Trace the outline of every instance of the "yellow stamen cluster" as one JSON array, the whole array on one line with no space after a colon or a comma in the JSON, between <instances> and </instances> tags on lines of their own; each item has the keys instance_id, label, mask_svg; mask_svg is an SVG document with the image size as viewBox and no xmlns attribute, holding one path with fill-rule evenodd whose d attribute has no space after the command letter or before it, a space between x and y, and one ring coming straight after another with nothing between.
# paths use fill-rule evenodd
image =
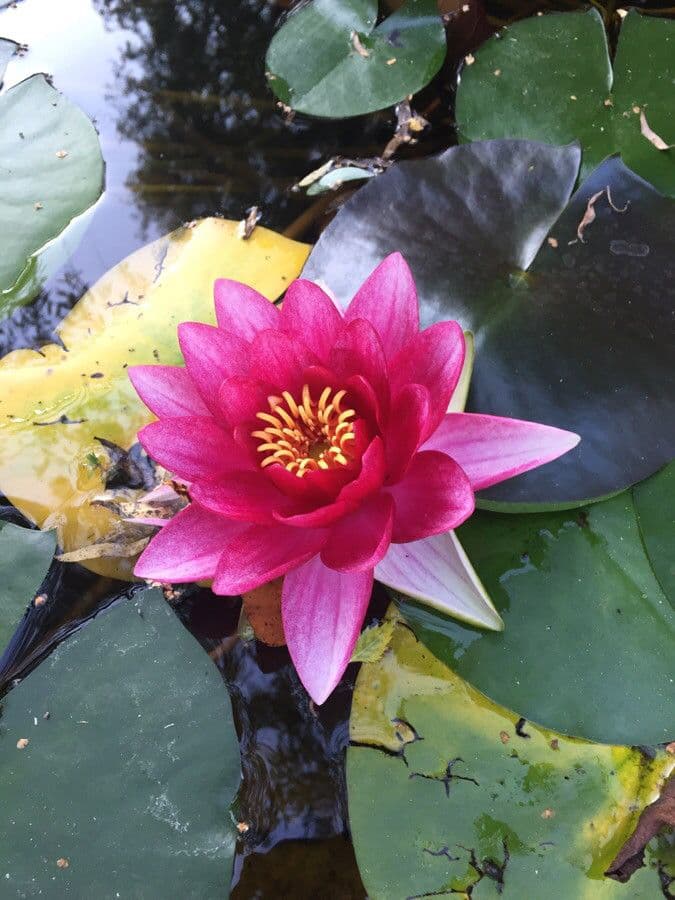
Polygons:
<instances>
[{"instance_id":1,"label":"yellow stamen cluster","mask_svg":"<svg viewBox=\"0 0 675 900\"><path fill-rule=\"evenodd\" d=\"M284 391L281 397L268 397L270 411L259 412L256 417L266 424L266 428L252 432L252 436L261 441L257 451L265 455L260 462L262 469L277 463L300 477L311 471L331 469L348 464L355 439L354 424L356 414L353 409L343 409L342 405L347 391L341 390L335 392L329 387L325 387L316 403L312 398L309 387L304 385L299 403L288 391Z\"/></svg>"}]
</instances>

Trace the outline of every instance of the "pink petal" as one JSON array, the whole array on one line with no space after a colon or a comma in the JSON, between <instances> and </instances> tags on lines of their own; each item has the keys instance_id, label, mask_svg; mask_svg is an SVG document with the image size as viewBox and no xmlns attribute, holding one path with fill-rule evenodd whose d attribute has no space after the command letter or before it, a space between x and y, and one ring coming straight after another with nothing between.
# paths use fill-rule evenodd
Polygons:
<instances>
[{"instance_id":1,"label":"pink petal","mask_svg":"<svg viewBox=\"0 0 675 900\"><path fill-rule=\"evenodd\" d=\"M424 445L424 450L438 450L447 454L457 461L469 477L474 491L485 488L554 460L577 445L580 439L578 435L553 427L531 422L479 414L451 413L445 416L439 427Z\"/></svg>"},{"instance_id":2,"label":"pink petal","mask_svg":"<svg viewBox=\"0 0 675 900\"><path fill-rule=\"evenodd\" d=\"M131 366L127 371L133 386L147 407L158 417L171 417L208 415L208 411L186 369L181 367L158 365Z\"/></svg>"},{"instance_id":3,"label":"pink petal","mask_svg":"<svg viewBox=\"0 0 675 900\"><path fill-rule=\"evenodd\" d=\"M235 335L249 344L260 331L279 327L279 310L265 297L247 285L228 279L218 279L214 284L214 295L216 314L219 327L229 334Z\"/></svg>"},{"instance_id":4,"label":"pink petal","mask_svg":"<svg viewBox=\"0 0 675 900\"><path fill-rule=\"evenodd\" d=\"M288 510L290 505L288 498L277 489L261 470L251 471L231 471L227 477L216 482L196 482L191 485L190 496L203 507L226 517L259 524L274 524L273 511Z\"/></svg>"},{"instance_id":5,"label":"pink petal","mask_svg":"<svg viewBox=\"0 0 675 900\"><path fill-rule=\"evenodd\" d=\"M250 375L255 379L276 386L279 393L286 390L296 397L300 396L304 381L304 370L311 366L317 365L319 361L315 354L297 337L292 337L281 331L266 330L259 333L251 345Z\"/></svg>"},{"instance_id":6,"label":"pink petal","mask_svg":"<svg viewBox=\"0 0 675 900\"><path fill-rule=\"evenodd\" d=\"M208 407L214 412L218 413L218 395L219 389L224 380L234 376L247 374L250 356L249 348L244 341L213 326L199 323L186 322L178 326L179 341L189 374Z\"/></svg>"},{"instance_id":7,"label":"pink petal","mask_svg":"<svg viewBox=\"0 0 675 900\"><path fill-rule=\"evenodd\" d=\"M220 413L231 427L243 424L248 424L250 430L256 430L264 427L263 423L256 419L256 413L261 412L269 412L268 396L269 392L263 384L256 380L241 376L228 379L221 384L219 391L219 405Z\"/></svg>"},{"instance_id":8,"label":"pink petal","mask_svg":"<svg viewBox=\"0 0 675 900\"><path fill-rule=\"evenodd\" d=\"M383 558L391 542L394 512L394 504L391 496L385 493L379 493L368 499L355 511L345 516L332 528L328 540L321 553L322 562L330 568L342 572L371 570Z\"/></svg>"},{"instance_id":9,"label":"pink petal","mask_svg":"<svg viewBox=\"0 0 675 900\"><path fill-rule=\"evenodd\" d=\"M307 280L299 279L292 283L285 294L281 311L281 323L279 327L290 335L299 335L314 354L324 363L328 360L330 352L343 325L342 317L333 302L317 284Z\"/></svg>"},{"instance_id":10,"label":"pink petal","mask_svg":"<svg viewBox=\"0 0 675 900\"><path fill-rule=\"evenodd\" d=\"M450 531L407 544L391 544L386 555L376 568L375 577L383 583L445 613L473 625L499 631L503 629L504 625L454 532Z\"/></svg>"},{"instance_id":11,"label":"pink petal","mask_svg":"<svg viewBox=\"0 0 675 900\"><path fill-rule=\"evenodd\" d=\"M408 383L420 384L428 388L431 403L427 437L437 428L446 412L453 393L461 375L465 354L465 338L461 328L457 322L448 321L437 323L418 334L390 364L392 397Z\"/></svg>"},{"instance_id":12,"label":"pink petal","mask_svg":"<svg viewBox=\"0 0 675 900\"><path fill-rule=\"evenodd\" d=\"M192 481L197 479L214 480L224 476L233 469L251 467L250 459L228 434L218 427L213 418L194 416L162 419L146 426L138 432L138 439L148 454L158 463L177 476Z\"/></svg>"},{"instance_id":13,"label":"pink petal","mask_svg":"<svg viewBox=\"0 0 675 900\"><path fill-rule=\"evenodd\" d=\"M424 451L415 456L404 479L392 487L385 489L391 492L395 502L396 508L392 540L398 543L406 543L455 528L471 515L475 506L473 492L468 478L459 465L443 453L435 451Z\"/></svg>"},{"instance_id":14,"label":"pink petal","mask_svg":"<svg viewBox=\"0 0 675 900\"><path fill-rule=\"evenodd\" d=\"M430 401L429 392L424 386L416 384L408 384L399 393L394 402L394 414L390 416L384 436L387 464L387 483L395 484L403 477L414 455L418 449L428 428Z\"/></svg>"},{"instance_id":15,"label":"pink petal","mask_svg":"<svg viewBox=\"0 0 675 900\"><path fill-rule=\"evenodd\" d=\"M304 528L324 528L334 523L348 512L356 508L365 497L376 492L382 486L385 472L384 449L380 437L374 439L363 455L361 471L355 479L342 488L335 501L307 512L289 515L275 514L275 518L287 525Z\"/></svg>"},{"instance_id":16,"label":"pink petal","mask_svg":"<svg viewBox=\"0 0 675 900\"><path fill-rule=\"evenodd\" d=\"M285 577L282 592L282 615L285 634L290 654L301 681L316 704L322 704L337 685L349 662L369 603L373 580L372 572L342 574L326 567L317 556L302 566L290 572Z\"/></svg>"},{"instance_id":17,"label":"pink petal","mask_svg":"<svg viewBox=\"0 0 675 900\"><path fill-rule=\"evenodd\" d=\"M419 317L417 293L411 272L401 253L393 253L383 260L358 290L345 314L346 321L357 319L366 319L373 325L380 336L387 360L391 360L398 353L414 338L419 329Z\"/></svg>"},{"instance_id":18,"label":"pink petal","mask_svg":"<svg viewBox=\"0 0 675 900\"><path fill-rule=\"evenodd\" d=\"M386 412L389 405L389 386L385 356L381 340L373 325L364 319L354 319L345 328L335 343L330 359L331 367L344 382L351 376L360 376L371 386L377 397L379 406Z\"/></svg>"},{"instance_id":19,"label":"pink petal","mask_svg":"<svg viewBox=\"0 0 675 900\"><path fill-rule=\"evenodd\" d=\"M224 549L233 538L245 527L240 523L231 521L203 509L193 503L178 513L153 537L136 564L134 573L137 577L162 582L185 582L212 578Z\"/></svg>"},{"instance_id":20,"label":"pink petal","mask_svg":"<svg viewBox=\"0 0 675 900\"><path fill-rule=\"evenodd\" d=\"M233 595L251 590L284 574L291 569L301 565L319 552L327 538L327 531L293 529L280 526L248 525L229 543L219 561L212 587L216 594Z\"/></svg>"}]
</instances>

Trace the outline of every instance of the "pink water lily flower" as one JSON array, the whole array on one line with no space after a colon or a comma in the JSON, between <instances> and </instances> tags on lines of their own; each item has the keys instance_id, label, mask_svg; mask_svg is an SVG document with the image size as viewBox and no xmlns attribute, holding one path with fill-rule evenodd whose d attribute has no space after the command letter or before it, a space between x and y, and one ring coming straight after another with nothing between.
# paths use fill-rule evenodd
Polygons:
<instances>
[{"instance_id":1,"label":"pink water lily flower","mask_svg":"<svg viewBox=\"0 0 675 900\"><path fill-rule=\"evenodd\" d=\"M475 625L497 630L503 625L453 532L474 511L474 492L554 459L577 444L577 435L539 424L484 415L447 412L465 362L465 337L457 321L440 322L420 332L417 294L411 273L400 253L387 257L360 288L344 314L317 284L299 279L290 286L280 309L245 284L220 279L215 285L217 327L192 322L179 325L179 340L186 367L138 366L129 373L142 400L159 419L139 431L139 440L152 458L189 484L190 502L151 541L134 568L139 577L165 582L211 580L215 594L239 595L283 575L282 618L289 651L303 684L316 703L322 703L335 687L349 661L367 609L374 578Z\"/></svg>"}]
</instances>

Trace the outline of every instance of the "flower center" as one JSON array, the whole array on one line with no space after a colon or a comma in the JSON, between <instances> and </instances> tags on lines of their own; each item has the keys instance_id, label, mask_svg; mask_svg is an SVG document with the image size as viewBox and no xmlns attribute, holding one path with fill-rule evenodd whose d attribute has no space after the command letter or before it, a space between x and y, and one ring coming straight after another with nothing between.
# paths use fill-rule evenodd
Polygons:
<instances>
[{"instance_id":1,"label":"flower center","mask_svg":"<svg viewBox=\"0 0 675 900\"><path fill-rule=\"evenodd\" d=\"M256 417L266 424L265 429L252 432L252 436L261 441L257 451L265 454L260 463L262 468L278 463L301 478L309 471L324 470L346 465L350 460L355 439L354 424L356 414L353 409L342 409L346 390L334 392L332 388L325 387L316 403L312 398L309 387L304 385L300 403L288 391L284 391L281 397L268 397L270 411L257 412Z\"/></svg>"}]
</instances>

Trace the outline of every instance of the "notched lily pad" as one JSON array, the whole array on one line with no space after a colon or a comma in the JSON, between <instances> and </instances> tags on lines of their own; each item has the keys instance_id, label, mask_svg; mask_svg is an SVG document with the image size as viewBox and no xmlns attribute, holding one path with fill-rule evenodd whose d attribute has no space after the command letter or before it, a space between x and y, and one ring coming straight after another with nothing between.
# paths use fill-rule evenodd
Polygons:
<instances>
[{"instance_id":1,"label":"notched lily pad","mask_svg":"<svg viewBox=\"0 0 675 900\"><path fill-rule=\"evenodd\" d=\"M441 67L445 53L445 36L435 0L408 0L394 13L377 25L378 3L374 0L314 0L290 15L274 37L267 52L266 64L268 84L280 100L294 109L311 115L335 118L357 116L393 105L424 87Z\"/></svg>"},{"instance_id":2,"label":"notched lily pad","mask_svg":"<svg viewBox=\"0 0 675 900\"><path fill-rule=\"evenodd\" d=\"M582 179L609 155L618 151L627 165L666 194L675 195L675 158L645 133L645 120L664 146L675 141L675 118L672 101L672 87L675 76L675 22L630 11L622 22L613 71L602 17L595 8L586 12L556 13L527 18L506 28L487 41L475 54L475 62L461 72L456 104L456 117L461 137L472 141L496 138L524 138L562 144L578 138L583 148Z\"/></svg>"},{"instance_id":3,"label":"notched lily pad","mask_svg":"<svg viewBox=\"0 0 675 900\"><path fill-rule=\"evenodd\" d=\"M7 315L16 307L32 301L52 272L59 268L76 247L89 223L87 212L101 195L104 181L104 166L96 130L85 114L54 89L42 74L36 74L7 90L0 98L0 179L4 186L0 200L0 220L3 236L3 251L0 260L0 317ZM0 47L0 69L4 68L2 52Z\"/></svg>"},{"instance_id":4,"label":"notched lily pad","mask_svg":"<svg viewBox=\"0 0 675 900\"><path fill-rule=\"evenodd\" d=\"M157 591L147 591L104 612L70 638L2 700L0 726L0 839L3 849L3 884L6 895L87 896L147 896L149 884L153 895L191 897L220 896L227 893L236 836L228 808L239 781L239 751L227 693L218 672Z\"/></svg>"},{"instance_id":5,"label":"notched lily pad","mask_svg":"<svg viewBox=\"0 0 675 900\"><path fill-rule=\"evenodd\" d=\"M114 513L95 502L104 491L105 466L101 465L102 439L125 449L134 443L137 430L153 418L131 387L126 368L135 364L182 364L176 329L181 321L214 322L213 281L221 276L246 282L272 299L278 297L299 272L309 248L258 226L247 241L237 237L238 223L212 218L184 227L134 253L103 276L78 303L58 329L62 345L46 345L41 351L17 350L0 360L0 490L23 512L43 528L57 528L60 549L65 553L103 542L118 534ZM131 578L133 559L118 559L81 560L92 570L116 577Z\"/></svg>"},{"instance_id":6,"label":"notched lily pad","mask_svg":"<svg viewBox=\"0 0 675 900\"><path fill-rule=\"evenodd\" d=\"M408 629L397 625L390 651L378 662L363 665L356 685L350 723L351 746L347 755L350 824L359 867L369 898L388 900L469 893L473 896L515 898L540 897L543 885L555 885L555 896L651 900L660 892L656 858L633 876L627 888L602 876L615 854L634 828L641 809L657 795L673 762L664 751L650 758L638 750L570 739L527 723L525 732L517 714L492 704L433 657ZM403 745L396 734L402 721L416 737Z\"/></svg>"},{"instance_id":7,"label":"notched lily pad","mask_svg":"<svg viewBox=\"0 0 675 900\"><path fill-rule=\"evenodd\" d=\"M577 175L579 152L575 146L559 148L526 141L488 141L455 147L434 158L397 164L364 186L345 204L318 241L302 274L325 282L345 306L369 271L388 253L400 250L410 263L418 286L423 324L453 318L475 333L477 351L468 410L539 421L580 433L580 446L559 460L483 492L484 499L505 505L572 506L619 491L647 477L671 459L675 442L675 388L672 361L675 266L672 250L675 216L673 205L613 157L600 167L567 204ZM585 225L580 241L577 231L595 194L595 220Z\"/></svg>"},{"instance_id":8,"label":"notched lily pad","mask_svg":"<svg viewBox=\"0 0 675 900\"><path fill-rule=\"evenodd\" d=\"M659 522L672 516L672 489L659 474L632 492L575 511L515 516L480 512L456 532L506 625L503 633L481 632L407 602L400 609L419 637L436 655L491 698L533 720L566 733L613 743L638 744L663 743L675 740L675 682L671 665L675 640L675 610L663 592L652 558L646 551L634 496L643 497L660 488L663 507L651 521L651 535L656 557L664 563ZM642 508L648 519L652 515L643 501ZM672 562L671 544L667 561Z\"/></svg>"}]
</instances>

